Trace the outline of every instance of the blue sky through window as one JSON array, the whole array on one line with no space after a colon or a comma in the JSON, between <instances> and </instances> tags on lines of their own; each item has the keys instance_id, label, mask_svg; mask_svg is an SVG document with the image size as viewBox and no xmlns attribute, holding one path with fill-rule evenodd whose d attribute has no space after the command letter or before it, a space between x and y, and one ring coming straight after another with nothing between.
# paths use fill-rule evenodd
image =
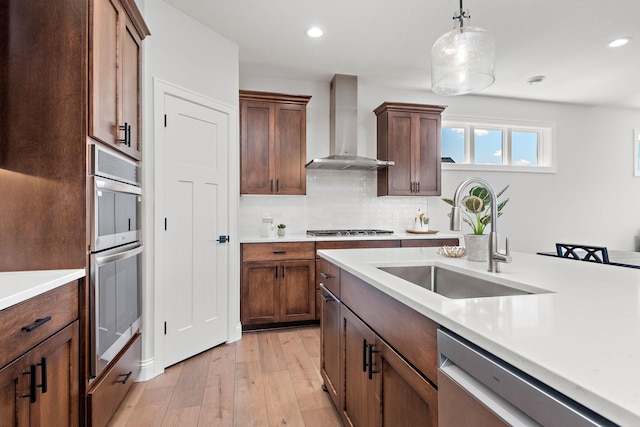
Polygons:
<instances>
[{"instance_id":1,"label":"blue sky through window","mask_svg":"<svg viewBox=\"0 0 640 427\"><path fill-rule=\"evenodd\" d=\"M456 128L442 127L442 157L451 157L455 163L465 163L465 128Z\"/></svg>"},{"instance_id":2,"label":"blue sky through window","mask_svg":"<svg viewBox=\"0 0 640 427\"><path fill-rule=\"evenodd\" d=\"M474 134L474 164L502 164L502 130L475 129Z\"/></svg>"},{"instance_id":3,"label":"blue sky through window","mask_svg":"<svg viewBox=\"0 0 640 427\"><path fill-rule=\"evenodd\" d=\"M534 166L538 164L538 135L536 132L512 131L511 135L512 139L512 147L511 145L512 153L511 164L521 166Z\"/></svg>"}]
</instances>

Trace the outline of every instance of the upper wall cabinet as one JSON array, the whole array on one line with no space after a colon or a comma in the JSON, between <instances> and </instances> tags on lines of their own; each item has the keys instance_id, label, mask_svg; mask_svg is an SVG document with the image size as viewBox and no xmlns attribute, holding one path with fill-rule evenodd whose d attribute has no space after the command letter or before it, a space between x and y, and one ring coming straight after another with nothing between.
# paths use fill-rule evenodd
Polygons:
<instances>
[{"instance_id":1,"label":"upper wall cabinet","mask_svg":"<svg viewBox=\"0 0 640 427\"><path fill-rule=\"evenodd\" d=\"M142 40L149 32L133 0L92 0L92 7L90 17L90 73L89 134L92 138L114 147L137 160L141 159L140 104L140 56Z\"/></svg>"},{"instance_id":2,"label":"upper wall cabinet","mask_svg":"<svg viewBox=\"0 0 640 427\"><path fill-rule=\"evenodd\" d=\"M240 190L241 194L265 194L302 195L306 194L306 106L311 97L248 91L240 91L240 134L241 142L240 151L241 165Z\"/></svg>"},{"instance_id":3,"label":"upper wall cabinet","mask_svg":"<svg viewBox=\"0 0 640 427\"><path fill-rule=\"evenodd\" d=\"M395 161L395 165L378 171L378 196L432 196L441 194L441 113L445 108L444 106L398 103L384 103L374 110L377 117L377 153L379 159L384 160Z\"/></svg>"}]
</instances>

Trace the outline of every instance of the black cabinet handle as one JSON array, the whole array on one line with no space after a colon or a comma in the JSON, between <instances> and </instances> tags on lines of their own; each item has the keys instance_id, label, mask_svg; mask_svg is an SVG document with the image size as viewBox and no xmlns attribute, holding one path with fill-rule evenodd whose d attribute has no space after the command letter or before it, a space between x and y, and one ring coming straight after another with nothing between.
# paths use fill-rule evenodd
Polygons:
<instances>
[{"instance_id":1,"label":"black cabinet handle","mask_svg":"<svg viewBox=\"0 0 640 427\"><path fill-rule=\"evenodd\" d=\"M132 374L132 371L129 371L129 372L125 374L123 374L119 375L125 377L121 380L116 382L123 384L125 384L128 380Z\"/></svg>"},{"instance_id":2,"label":"black cabinet handle","mask_svg":"<svg viewBox=\"0 0 640 427\"><path fill-rule=\"evenodd\" d=\"M40 390L43 394L47 392L48 388L47 375L47 361L46 357L42 357L41 362L36 365L41 367L41 383L36 386L42 389Z\"/></svg>"},{"instance_id":3,"label":"black cabinet handle","mask_svg":"<svg viewBox=\"0 0 640 427\"><path fill-rule=\"evenodd\" d=\"M324 302L327 303L334 301L332 298L326 296L321 294L321 297Z\"/></svg>"},{"instance_id":4,"label":"black cabinet handle","mask_svg":"<svg viewBox=\"0 0 640 427\"><path fill-rule=\"evenodd\" d=\"M278 276L278 266L275 266L275 277L277 280Z\"/></svg>"},{"instance_id":5,"label":"black cabinet handle","mask_svg":"<svg viewBox=\"0 0 640 427\"><path fill-rule=\"evenodd\" d=\"M280 250L276 251L273 251L273 254L279 255L286 254L286 250Z\"/></svg>"},{"instance_id":6,"label":"black cabinet handle","mask_svg":"<svg viewBox=\"0 0 640 427\"><path fill-rule=\"evenodd\" d=\"M273 192L274 190L274 182L272 178L270 181L270 192Z\"/></svg>"},{"instance_id":7,"label":"black cabinet handle","mask_svg":"<svg viewBox=\"0 0 640 427\"><path fill-rule=\"evenodd\" d=\"M119 143L127 145L127 129L128 125L125 121L124 125L121 125L118 127L121 132L122 130L124 138L116 140L119 142Z\"/></svg>"},{"instance_id":8,"label":"black cabinet handle","mask_svg":"<svg viewBox=\"0 0 640 427\"><path fill-rule=\"evenodd\" d=\"M27 332L30 332L41 326L46 323L52 319L51 316L47 316L43 318L36 319L34 324L29 326L22 327L22 331L23 330Z\"/></svg>"},{"instance_id":9,"label":"black cabinet handle","mask_svg":"<svg viewBox=\"0 0 640 427\"><path fill-rule=\"evenodd\" d=\"M368 367L369 368L368 372L368 376L369 380L373 379L373 375L374 373L378 373L381 371L377 370L373 370L373 354L379 352L379 350L374 350L373 348L374 344L368 344Z\"/></svg>"},{"instance_id":10,"label":"black cabinet handle","mask_svg":"<svg viewBox=\"0 0 640 427\"><path fill-rule=\"evenodd\" d=\"M366 372L367 370L367 343L366 339L363 339L363 353L362 357L363 363L363 372Z\"/></svg>"},{"instance_id":11,"label":"black cabinet handle","mask_svg":"<svg viewBox=\"0 0 640 427\"><path fill-rule=\"evenodd\" d=\"M283 264L281 267L281 277L284 278L285 276L285 268Z\"/></svg>"},{"instance_id":12,"label":"black cabinet handle","mask_svg":"<svg viewBox=\"0 0 640 427\"><path fill-rule=\"evenodd\" d=\"M127 123L125 123L126 131L125 131L126 133L125 138L127 142L126 142L128 147L131 147L131 125Z\"/></svg>"},{"instance_id":13,"label":"black cabinet handle","mask_svg":"<svg viewBox=\"0 0 640 427\"><path fill-rule=\"evenodd\" d=\"M326 280L327 279L334 278L331 275L323 272L321 272L320 275L322 278Z\"/></svg>"},{"instance_id":14,"label":"black cabinet handle","mask_svg":"<svg viewBox=\"0 0 640 427\"><path fill-rule=\"evenodd\" d=\"M37 399L36 392L36 368L37 368L35 364L31 364L29 371L23 371L23 375L30 375L30 379L29 392L28 394L23 394L22 397L29 397L31 403L35 403Z\"/></svg>"}]
</instances>

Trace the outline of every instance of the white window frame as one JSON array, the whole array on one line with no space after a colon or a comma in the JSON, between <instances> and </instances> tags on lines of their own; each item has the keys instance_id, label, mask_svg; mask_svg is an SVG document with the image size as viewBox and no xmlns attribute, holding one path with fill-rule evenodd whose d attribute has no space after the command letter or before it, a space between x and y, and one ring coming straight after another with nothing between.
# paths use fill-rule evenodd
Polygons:
<instances>
[{"instance_id":1,"label":"white window frame","mask_svg":"<svg viewBox=\"0 0 640 427\"><path fill-rule=\"evenodd\" d=\"M555 140L556 132L556 124L552 122L541 122L521 120L497 119L470 117L446 116L442 115L442 127L465 128L465 157L470 163L474 157L474 147L471 139L475 129L498 130L502 131L502 164L447 163L442 163L442 170L494 171L504 172L557 173ZM534 132L538 134L538 165L531 166L511 164L511 135L512 131L523 132Z\"/></svg>"}]
</instances>

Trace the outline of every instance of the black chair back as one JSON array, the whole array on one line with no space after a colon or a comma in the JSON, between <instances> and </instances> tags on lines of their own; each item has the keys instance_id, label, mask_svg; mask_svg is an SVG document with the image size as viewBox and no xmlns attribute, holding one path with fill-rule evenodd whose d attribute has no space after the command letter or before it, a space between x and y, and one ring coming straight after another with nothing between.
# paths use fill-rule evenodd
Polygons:
<instances>
[{"instance_id":1,"label":"black chair back","mask_svg":"<svg viewBox=\"0 0 640 427\"><path fill-rule=\"evenodd\" d=\"M574 244L556 243L557 256L560 257L592 262L609 264L609 259L607 247Z\"/></svg>"}]
</instances>

